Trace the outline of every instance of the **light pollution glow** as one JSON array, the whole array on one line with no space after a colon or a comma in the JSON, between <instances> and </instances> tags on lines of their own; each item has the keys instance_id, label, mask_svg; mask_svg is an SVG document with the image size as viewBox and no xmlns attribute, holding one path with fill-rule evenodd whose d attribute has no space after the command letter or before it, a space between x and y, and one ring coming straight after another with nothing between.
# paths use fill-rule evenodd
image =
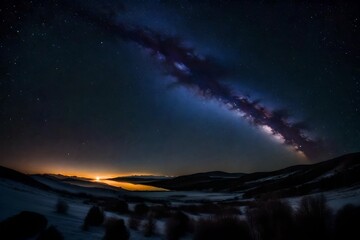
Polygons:
<instances>
[{"instance_id":1,"label":"light pollution glow","mask_svg":"<svg viewBox=\"0 0 360 240\"><path fill-rule=\"evenodd\" d=\"M160 188L152 186L147 185L130 183L126 182L121 182L111 180L101 179L96 179L95 182L98 182L113 186L122 188L126 190L133 191L169 191L166 189Z\"/></svg>"},{"instance_id":2,"label":"light pollution glow","mask_svg":"<svg viewBox=\"0 0 360 240\"><path fill-rule=\"evenodd\" d=\"M74 166L70 163L66 165L64 164L58 165L51 163L42 163L34 164L27 165L29 164L22 165L20 168L18 165L9 165L6 167L12 168L21 172L28 174L58 174L68 176L75 176L79 177L86 178L93 180L98 178L100 180L118 177L131 176L154 176L154 175L158 176L163 174L144 172L133 172L131 171L127 172L117 171L112 168L109 169L96 167L95 169L91 168L79 167Z\"/></svg>"},{"instance_id":3,"label":"light pollution glow","mask_svg":"<svg viewBox=\"0 0 360 240\"><path fill-rule=\"evenodd\" d=\"M101 183L113 186L122 188L129 191L168 191L165 189L151 186L140 184L136 184L125 182L109 180L108 179L117 177L132 176L148 176L161 175L159 174L152 174L140 172L127 172L129 173L100 170L102 171L87 170L84 168L77 170L73 167L57 166L53 166L43 164L40 168L36 168L33 164L30 169L29 167L23 166L25 168L7 167L13 168L21 172L28 174L49 174L69 176L74 176L87 179L92 182Z\"/></svg>"}]
</instances>

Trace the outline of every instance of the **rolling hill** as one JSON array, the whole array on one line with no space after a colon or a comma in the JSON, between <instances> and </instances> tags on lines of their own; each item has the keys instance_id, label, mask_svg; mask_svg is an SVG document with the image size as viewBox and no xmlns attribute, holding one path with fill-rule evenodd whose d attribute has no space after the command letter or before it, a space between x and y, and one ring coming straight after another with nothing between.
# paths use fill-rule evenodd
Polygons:
<instances>
[{"instance_id":1,"label":"rolling hill","mask_svg":"<svg viewBox=\"0 0 360 240\"><path fill-rule=\"evenodd\" d=\"M281 197L295 196L347 187L359 186L360 182L360 153L353 153L318 163L309 165L298 165L271 172L258 172L247 174L239 174L219 172L215 172L201 173L181 176L171 179L150 182L146 184L173 190L201 191L244 192L244 198L260 197L264 195L275 195Z\"/></svg>"}]
</instances>

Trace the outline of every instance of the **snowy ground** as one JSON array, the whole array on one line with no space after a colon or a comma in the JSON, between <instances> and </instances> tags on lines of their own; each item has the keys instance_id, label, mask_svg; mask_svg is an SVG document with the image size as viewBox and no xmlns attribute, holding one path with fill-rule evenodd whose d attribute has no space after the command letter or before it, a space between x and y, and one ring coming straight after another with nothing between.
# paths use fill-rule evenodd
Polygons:
<instances>
[{"instance_id":1,"label":"snowy ground","mask_svg":"<svg viewBox=\"0 0 360 240\"><path fill-rule=\"evenodd\" d=\"M88 232L81 231L81 228L83 221L89 207L83 204L78 200L66 199L70 207L69 214L67 215L60 215L55 212L55 205L58 199L58 195L46 192L20 184L8 181L1 181L0 186L1 197L0 200L0 220L3 220L24 210L37 212L45 215L49 223L57 227L60 232L64 235L65 239L101 239L103 232L99 229L92 229Z\"/></svg>"},{"instance_id":2,"label":"snowy ground","mask_svg":"<svg viewBox=\"0 0 360 240\"><path fill-rule=\"evenodd\" d=\"M83 200L76 197L68 197L64 199L68 204L70 208L67 215L62 215L55 212L55 205L59 198L58 194L41 190L15 182L8 180L0 179L0 221L1 221L24 210L37 212L43 214L48 220L49 224L56 226L66 239L72 240L95 239L101 239L104 235L104 227L92 227L88 232L81 229L84 219L91 205L83 204ZM96 196L115 197L124 194L136 197L140 197L152 200L163 200L169 202L174 206L178 204L189 204L200 203L205 201L228 201L241 200L242 195L238 193L234 194L230 193L219 193L187 192L183 191L179 192L127 192L123 191L117 192L110 189L86 188L53 182L42 182L49 185L53 188L70 192L82 192ZM328 201L328 204L335 210L348 203L360 204L360 187L354 187L335 191L325 192L324 194ZM159 235L149 238L143 236L141 232L131 230L131 235L130 239L148 239L152 240L157 239L164 239L163 235L164 229L164 221L157 221L157 228ZM106 212L107 217L123 218L127 223L128 216L124 215L119 215L114 213ZM301 197L287 199L295 209ZM129 203L130 210L134 208L134 203ZM194 215L193 218L200 217Z\"/></svg>"},{"instance_id":3,"label":"snowy ground","mask_svg":"<svg viewBox=\"0 0 360 240\"><path fill-rule=\"evenodd\" d=\"M156 200L163 200L170 201L174 204L179 203L177 202L184 203L190 203L211 202L215 201L236 200L242 198L242 193L220 193L208 192L188 191L168 191L164 192L131 192L126 195L133 196L142 197L147 199Z\"/></svg>"},{"instance_id":4,"label":"snowy ground","mask_svg":"<svg viewBox=\"0 0 360 240\"><path fill-rule=\"evenodd\" d=\"M54 225L64 236L66 240L79 240L102 239L104 235L104 227L92 227L87 231L83 231L81 228L85 217L90 206L82 203L82 200L70 198L65 199L69 206L69 210L67 215L59 214L55 212L55 205L58 199L57 194L44 191L11 181L1 180L0 183L0 221L1 221L24 210L37 212L43 214L48 220L48 224ZM143 236L141 232L131 231L131 239L147 239L149 240L162 239L161 236L147 238ZM121 216L113 213L105 212L107 217L116 217L123 218L127 222L127 216ZM158 222L158 229L161 234L162 232L164 222Z\"/></svg>"},{"instance_id":5,"label":"snowy ground","mask_svg":"<svg viewBox=\"0 0 360 240\"><path fill-rule=\"evenodd\" d=\"M330 208L331 208L336 211L338 210L345 205L348 204L360 205L360 187L358 186L356 187L350 188L346 188L335 191L330 191L322 193L325 197ZM300 197L289 198L285 199L295 208L297 207L298 203L304 195ZM314 194L312 195L316 195L318 194Z\"/></svg>"}]
</instances>

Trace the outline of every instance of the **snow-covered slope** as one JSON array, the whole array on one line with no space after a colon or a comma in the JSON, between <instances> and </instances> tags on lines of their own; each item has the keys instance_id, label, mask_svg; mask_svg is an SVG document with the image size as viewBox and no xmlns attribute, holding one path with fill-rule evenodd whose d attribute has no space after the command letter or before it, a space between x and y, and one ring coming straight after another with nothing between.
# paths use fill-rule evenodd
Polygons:
<instances>
[{"instance_id":1,"label":"snow-covered slope","mask_svg":"<svg viewBox=\"0 0 360 240\"><path fill-rule=\"evenodd\" d=\"M92 239L102 239L104 235L105 230L103 226L90 228L87 232L82 230L83 221L91 205L87 204L89 201L83 200L96 199L102 201L109 198L113 199L119 196L120 191L109 189L79 187L49 178L36 177L31 180L17 172L16 174L17 178L11 177L10 178L0 177L0 222L22 211L31 211L39 213L45 216L48 221L48 225L54 225L64 235L65 239L75 240ZM186 204L201 204L205 201L224 203L233 203L237 201L242 201L242 193L233 193L229 192L225 193L184 191L178 192L129 192L121 191L122 194L126 194L127 198L141 199L150 205L154 202L165 202L173 207L177 207ZM326 198L330 207L336 210L349 203L360 205L360 187L357 185L350 187L339 188L335 190L326 191L322 193ZM131 239L146 240L164 239L164 226L165 220L158 220L156 226L158 230L158 234L150 238L144 237L140 231L130 230ZM67 202L70 208L67 214L58 214L55 210L55 206L59 198ZM107 217L123 218L126 223L130 215L105 212ZM302 196L286 198L295 209ZM127 200L132 210L136 202L131 203ZM195 219L206 215L190 216ZM283 178L283 175L278 175L277 179ZM309 195L317 194L316 192Z\"/></svg>"},{"instance_id":2,"label":"snow-covered slope","mask_svg":"<svg viewBox=\"0 0 360 240\"><path fill-rule=\"evenodd\" d=\"M21 183L10 180L0 179L0 222L22 211L31 211L39 213L45 216L48 221L48 225L54 225L63 235L66 240L83 240L102 239L104 235L104 227L92 227L86 231L82 231L82 225L85 217L91 205L84 204L82 199L72 197L70 198L61 198L68 203L69 207L68 214L58 214L55 210L55 206L59 198L58 194L42 190L35 187L25 185ZM161 235L148 238L143 236L141 232L130 230L131 239L142 240L151 240L162 239ZM123 218L127 223L128 216L115 214L116 213L104 212L107 217ZM157 227L159 232L162 234L164 222L159 221Z\"/></svg>"},{"instance_id":3,"label":"snow-covered slope","mask_svg":"<svg viewBox=\"0 0 360 240\"><path fill-rule=\"evenodd\" d=\"M243 193L245 198L261 197L266 194L275 194L281 197L299 196L319 192L328 191L360 185L360 153L353 153L318 163L309 165L303 165L293 166L275 171L269 172L258 172L246 174L242 174L238 176L234 175L230 178L226 176L226 173L222 173L221 177L213 178L213 173L204 173L181 176L171 179L151 182L147 184L172 190L227 192L236 192Z\"/></svg>"},{"instance_id":4,"label":"snow-covered slope","mask_svg":"<svg viewBox=\"0 0 360 240\"><path fill-rule=\"evenodd\" d=\"M54 193L48 192L29 186L27 186L17 182L1 180L0 183L0 221L1 221L22 211L33 211L44 215L48 220L49 224L56 226L59 231L64 235L65 239L76 239L80 240L85 239L100 239L103 235L103 229L92 229L87 232L81 230L82 224L88 210L89 206L82 203L81 200L73 199L66 199L66 201L69 205L69 214L65 215L55 213L55 205L59 197Z\"/></svg>"}]
</instances>

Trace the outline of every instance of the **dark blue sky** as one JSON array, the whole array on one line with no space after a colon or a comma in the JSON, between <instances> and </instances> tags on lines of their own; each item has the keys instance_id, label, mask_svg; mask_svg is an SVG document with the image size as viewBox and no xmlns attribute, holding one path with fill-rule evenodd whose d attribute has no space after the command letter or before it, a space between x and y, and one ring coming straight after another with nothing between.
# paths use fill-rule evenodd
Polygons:
<instances>
[{"instance_id":1,"label":"dark blue sky","mask_svg":"<svg viewBox=\"0 0 360 240\"><path fill-rule=\"evenodd\" d=\"M359 32L358 6L334 1L326 4L291 2L268 3L249 1L116 1L38 1L30 3L19 1L5 1L1 6L2 23L0 37L1 69L1 164L25 171L91 174L107 174L148 173L173 175L212 170L243 172L271 170L295 164L314 162L343 154L360 150L360 123ZM286 112L289 116L282 115L281 121L264 121L249 112L262 107L273 115L277 111ZM246 113L244 105L232 111L224 102L235 96L242 96L238 103L249 104L257 100ZM322 146L316 157L305 157L293 148L309 141L303 152L312 154L313 146ZM181 58L190 72L189 76L172 65L178 63ZM290 133L295 122L303 122L298 134ZM187 53L191 47L194 61L178 55ZM285 138L285 144L275 139L274 134ZM156 52L166 55L166 61L160 60ZM245 111L247 117L239 117L239 110ZM169 43L164 41L170 37L177 41ZM148 43L154 36L158 37L155 42ZM232 93L223 94L224 87ZM228 102L233 108L238 102Z\"/></svg>"}]
</instances>

